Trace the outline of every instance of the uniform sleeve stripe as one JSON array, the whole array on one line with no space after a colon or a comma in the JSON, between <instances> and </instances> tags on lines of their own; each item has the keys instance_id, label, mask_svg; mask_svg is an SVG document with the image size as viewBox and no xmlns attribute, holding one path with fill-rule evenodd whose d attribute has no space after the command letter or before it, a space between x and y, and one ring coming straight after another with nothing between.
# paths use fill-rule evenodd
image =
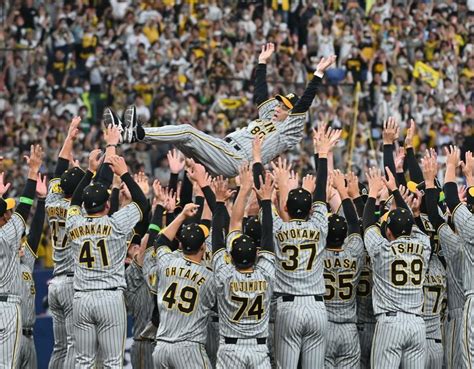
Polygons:
<instances>
[{"instance_id":1,"label":"uniform sleeve stripe","mask_svg":"<svg viewBox=\"0 0 474 369\"><path fill-rule=\"evenodd\" d=\"M372 225L365 230L364 232L364 236L366 235L368 231L375 227L376 232L380 234L381 235L380 229L378 225L377 224L373 224L375 225Z\"/></svg>"},{"instance_id":2,"label":"uniform sleeve stripe","mask_svg":"<svg viewBox=\"0 0 474 369\"><path fill-rule=\"evenodd\" d=\"M32 255L33 255L36 260L38 257L36 253L34 252L33 251L30 246L28 242L29 241L25 241L24 243L25 247L27 247Z\"/></svg>"},{"instance_id":3,"label":"uniform sleeve stripe","mask_svg":"<svg viewBox=\"0 0 474 369\"><path fill-rule=\"evenodd\" d=\"M137 208L140 214L140 221L143 220L143 215L142 211L136 202L131 202L131 204L134 204Z\"/></svg>"},{"instance_id":4,"label":"uniform sleeve stripe","mask_svg":"<svg viewBox=\"0 0 474 369\"><path fill-rule=\"evenodd\" d=\"M452 214L453 220L455 216L455 212L463 205L464 205L461 201L455 208L452 213Z\"/></svg>"},{"instance_id":5,"label":"uniform sleeve stripe","mask_svg":"<svg viewBox=\"0 0 474 369\"><path fill-rule=\"evenodd\" d=\"M23 217L22 217L20 213L16 212L15 211L14 215L17 215L21 220L23 224L24 228L26 228L26 222Z\"/></svg>"},{"instance_id":6,"label":"uniform sleeve stripe","mask_svg":"<svg viewBox=\"0 0 474 369\"><path fill-rule=\"evenodd\" d=\"M225 248L221 248L219 249L215 252L213 253L212 258L212 262L216 256L218 256L219 253L224 251L226 250Z\"/></svg>"},{"instance_id":7,"label":"uniform sleeve stripe","mask_svg":"<svg viewBox=\"0 0 474 369\"><path fill-rule=\"evenodd\" d=\"M257 109L259 109L264 105L275 100L275 98L272 98L268 99L263 102L259 105L258 104Z\"/></svg>"},{"instance_id":8,"label":"uniform sleeve stripe","mask_svg":"<svg viewBox=\"0 0 474 369\"><path fill-rule=\"evenodd\" d=\"M289 116L299 116L306 115L307 113L307 111L300 113L290 113Z\"/></svg>"},{"instance_id":9,"label":"uniform sleeve stripe","mask_svg":"<svg viewBox=\"0 0 474 369\"><path fill-rule=\"evenodd\" d=\"M437 234L439 234L443 226L447 226L447 223L443 222L438 228L436 231Z\"/></svg>"},{"instance_id":10,"label":"uniform sleeve stripe","mask_svg":"<svg viewBox=\"0 0 474 369\"><path fill-rule=\"evenodd\" d=\"M276 254L273 252L271 252L267 250L261 250L260 249L259 254L269 254L269 255L273 256Z\"/></svg>"}]
</instances>

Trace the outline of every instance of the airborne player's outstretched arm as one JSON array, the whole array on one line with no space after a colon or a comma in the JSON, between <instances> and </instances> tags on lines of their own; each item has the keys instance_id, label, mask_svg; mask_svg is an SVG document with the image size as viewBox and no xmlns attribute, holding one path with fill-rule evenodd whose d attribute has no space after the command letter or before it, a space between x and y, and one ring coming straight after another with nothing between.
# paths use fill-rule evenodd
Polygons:
<instances>
[{"instance_id":1,"label":"airborne player's outstretched arm","mask_svg":"<svg viewBox=\"0 0 474 369\"><path fill-rule=\"evenodd\" d=\"M268 100L268 87L266 79L267 66L267 62L272 55L275 49L275 45L272 43L267 43L262 45L262 49L260 54L258 58L258 64L256 68L255 80L254 87L254 95L253 99L258 108L262 103Z\"/></svg>"}]
</instances>

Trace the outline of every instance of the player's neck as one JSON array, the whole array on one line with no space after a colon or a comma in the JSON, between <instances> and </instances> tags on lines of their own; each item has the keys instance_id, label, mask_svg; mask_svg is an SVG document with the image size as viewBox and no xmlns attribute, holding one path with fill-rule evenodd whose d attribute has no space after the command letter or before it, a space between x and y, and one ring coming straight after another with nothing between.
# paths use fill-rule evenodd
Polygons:
<instances>
[{"instance_id":1,"label":"player's neck","mask_svg":"<svg viewBox=\"0 0 474 369\"><path fill-rule=\"evenodd\" d=\"M254 269L253 267L248 267L250 268L242 269L237 269L238 271L239 272L243 274L247 273L251 273L255 270Z\"/></svg>"},{"instance_id":2,"label":"player's neck","mask_svg":"<svg viewBox=\"0 0 474 369\"><path fill-rule=\"evenodd\" d=\"M199 253L197 254L192 255L188 254L184 255L184 258L192 262L199 264L201 263L203 255L201 254L203 253Z\"/></svg>"}]
</instances>

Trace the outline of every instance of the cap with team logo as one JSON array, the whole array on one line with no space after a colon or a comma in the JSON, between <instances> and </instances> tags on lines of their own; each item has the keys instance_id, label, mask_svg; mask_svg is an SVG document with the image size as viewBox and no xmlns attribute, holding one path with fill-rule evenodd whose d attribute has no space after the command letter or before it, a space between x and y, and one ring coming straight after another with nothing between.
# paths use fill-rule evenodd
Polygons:
<instances>
[{"instance_id":1,"label":"cap with team logo","mask_svg":"<svg viewBox=\"0 0 474 369\"><path fill-rule=\"evenodd\" d=\"M402 208L396 208L398 209L391 210L388 214L386 222L388 228L392 233L395 238L402 236L410 236L414 222L413 216L409 210Z\"/></svg>"},{"instance_id":2,"label":"cap with team logo","mask_svg":"<svg viewBox=\"0 0 474 369\"><path fill-rule=\"evenodd\" d=\"M338 247L342 245L344 241L347 236L348 227L347 222L345 218L336 214L331 214L328 218L328 234L326 239L327 241L327 247Z\"/></svg>"},{"instance_id":3,"label":"cap with team logo","mask_svg":"<svg viewBox=\"0 0 474 369\"><path fill-rule=\"evenodd\" d=\"M259 244L261 239L261 225L259 219L255 216L251 216L244 222L243 226L244 234L250 237L256 242Z\"/></svg>"},{"instance_id":4,"label":"cap with team logo","mask_svg":"<svg viewBox=\"0 0 474 369\"><path fill-rule=\"evenodd\" d=\"M15 200L12 198L8 198L6 199L0 198L0 217L4 215L7 211L14 209L16 204Z\"/></svg>"},{"instance_id":5,"label":"cap with team logo","mask_svg":"<svg viewBox=\"0 0 474 369\"><path fill-rule=\"evenodd\" d=\"M60 186L66 197L72 196L77 186L80 182L85 174L83 170L79 167L75 167L65 171L61 176L60 181Z\"/></svg>"},{"instance_id":6,"label":"cap with team logo","mask_svg":"<svg viewBox=\"0 0 474 369\"><path fill-rule=\"evenodd\" d=\"M110 195L107 186L100 182L94 182L86 187L83 192L83 201L84 207L88 214L98 213L104 209L108 200Z\"/></svg>"},{"instance_id":7,"label":"cap with team logo","mask_svg":"<svg viewBox=\"0 0 474 369\"><path fill-rule=\"evenodd\" d=\"M291 93L286 95L281 95L279 94L275 96L275 100L276 99L284 104L289 110L293 109L299 99L295 94Z\"/></svg>"},{"instance_id":8,"label":"cap with team logo","mask_svg":"<svg viewBox=\"0 0 474 369\"><path fill-rule=\"evenodd\" d=\"M466 196L467 198L467 202L466 204L471 213L474 213L474 187L470 187L467 192Z\"/></svg>"},{"instance_id":9,"label":"cap with team logo","mask_svg":"<svg viewBox=\"0 0 474 369\"><path fill-rule=\"evenodd\" d=\"M231 254L234 265L239 269L245 269L250 267L254 265L256 261L257 255L257 244L252 238L247 235L240 234L232 240L230 245L231 249L230 255Z\"/></svg>"},{"instance_id":10,"label":"cap with team logo","mask_svg":"<svg viewBox=\"0 0 474 369\"><path fill-rule=\"evenodd\" d=\"M309 213L311 209L312 205L312 196L310 192L300 187L292 190L288 193L287 206L289 215L293 218L302 218L306 217Z\"/></svg>"},{"instance_id":11,"label":"cap with team logo","mask_svg":"<svg viewBox=\"0 0 474 369\"><path fill-rule=\"evenodd\" d=\"M209 234L209 229L205 225L196 223L192 223L183 226L179 234L179 239L181 243L183 252L191 254L197 252L203 244Z\"/></svg>"}]
</instances>

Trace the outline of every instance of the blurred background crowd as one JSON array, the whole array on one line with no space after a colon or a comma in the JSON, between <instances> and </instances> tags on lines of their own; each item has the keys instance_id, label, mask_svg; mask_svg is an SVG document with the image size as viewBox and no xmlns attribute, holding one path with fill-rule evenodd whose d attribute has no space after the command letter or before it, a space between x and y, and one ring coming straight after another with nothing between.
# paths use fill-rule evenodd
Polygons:
<instances>
[{"instance_id":1,"label":"blurred background crowd","mask_svg":"<svg viewBox=\"0 0 474 369\"><path fill-rule=\"evenodd\" d=\"M456 142L464 151L474 149L474 0L432 0L254 0L9 0L0 3L0 156L4 157L2 165L15 189L22 188L22 155L33 142L42 142L47 152L44 172L53 172L59 146L64 140L69 122L74 115L82 116L82 136L75 150L77 160L82 161L101 139L101 115L106 105L121 113L128 104L136 104L140 120L152 126L189 123L204 131L221 137L244 126L258 114L252 101L254 71L262 44L268 42L276 43L276 54L267 65L270 94L296 92L300 96L321 56L338 55L337 65L327 73L325 86L318 92L307 119L307 137L293 153L287 153L298 171L305 172L312 167L311 127L318 121L327 121L344 132L335 157L336 167L351 167L362 177L366 167L380 162L382 123L390 116L395 116L402 126L401 143L408 120L413 117L419 127L415 143L418 152L429 146L439 148ZM135 171L141 169L166 183L169 173L165 146L137 144L124 147L127 160ZM49 249L46 237L43 245Z\"/></svg>"}]
</instances>

